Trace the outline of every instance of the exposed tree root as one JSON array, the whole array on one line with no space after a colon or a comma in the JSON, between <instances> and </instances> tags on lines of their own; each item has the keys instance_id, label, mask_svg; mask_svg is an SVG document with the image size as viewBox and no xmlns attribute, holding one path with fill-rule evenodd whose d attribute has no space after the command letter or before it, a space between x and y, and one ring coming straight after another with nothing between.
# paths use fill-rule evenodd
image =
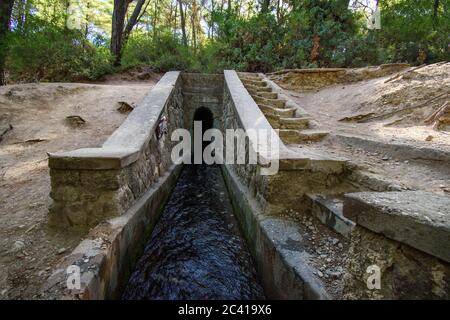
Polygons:
<instances>
[{"instance_id":1,"label":"exposed tree root","mask_svg":"<svg viewBox=\"0 0 450 320\"><path fill-rule=\"evenodd\" d=\"M374 120L382 120L397 114L400 115L406 114L411 112L416 109L428 106L430 102L434 101L445 96L448 96L450 93L448 92L444 92L432 98L427 100L424 102L414 106L412 106L389 112L379 115L371 117L370 117L357 121L359 123L363 123L368 122Z\"/></svg>"}]
</instances>

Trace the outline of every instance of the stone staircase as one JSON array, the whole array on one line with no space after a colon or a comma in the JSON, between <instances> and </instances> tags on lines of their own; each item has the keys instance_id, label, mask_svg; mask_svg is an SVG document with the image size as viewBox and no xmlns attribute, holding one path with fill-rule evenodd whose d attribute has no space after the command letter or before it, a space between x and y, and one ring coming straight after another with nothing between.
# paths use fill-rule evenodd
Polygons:
<instances>
[{"instance_id":1,"label":"stone staircase","mask_svg":"<svg viewBox=\"0 0 450 320\"><path fill-rule=\"evenodd\" d=\"M299 112L299 107L292 103L287 103L287 100L280 95L270 84L270 80L265 79L264 75L253 73L239 73L239 76L245 87L259 107L273 128L278 129L279 135L283 142L287 144L301 144L319 141L328 135L329 131L320 130L315 122L307 112Z\"/></svg>"}]
</instances>

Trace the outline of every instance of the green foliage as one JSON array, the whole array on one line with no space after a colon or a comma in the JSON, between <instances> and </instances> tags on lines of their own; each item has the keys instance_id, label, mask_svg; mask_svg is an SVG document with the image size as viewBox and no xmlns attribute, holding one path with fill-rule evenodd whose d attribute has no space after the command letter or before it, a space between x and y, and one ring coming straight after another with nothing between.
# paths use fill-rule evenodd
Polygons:
<instances>
[{"instance_id":1,"label":"green foliage","mask_svg":"<svg viewBox=\"0 0 450 320\"><path fill-rule=\"evenodd\" d=\"M144 64L152 66L155 70L163 72L174 70L194 70L196 63L195 54L191 48L183 46L180 40L169 31L162 29L152 33L148 33L134 34L128 41L123 53L122 63L124 67Z\"/></svg>"},{"instance_id":2,"label":"green foliage","mask_svg":"<svg viewBox=\"0 0 450 320\"><path fill-rule=\"evenodd\" d=\"M268 11L260 12L252 0L216 2L214 8L208 6L212 2L202 1L185 3L186 29L189 45L185 46L181 40L180 16L174 10L179 7L176 0L157 0L148 0L149 4L139 23L131 34L123 50L122 69L137 65L149 65L158 71L179 70L194 72L220 72L225 69L234 69L242 71L265 72L288 68L331 67L358 67L393 62L408 62L412 64L430 63L450 59L450 0L440 0L438 10L434 8L435 1L383 0L379 2L381 7L381 30L367 30L364 14L348 9L348 0L293 0L280 1L284 8L277 7L278 1L271 1ZM115 71L110 62L109 44L112 0L93 3L83 0L82 30L67 30L67 1L53 0L27 0L28 8L19 6L17 1L13 16L13 29L2 49L8 48L7 71L12 81L72 81L84 79L95 79L107 73ZM198 9L193 16L193 7Z\"/></svg>"},{"instance_id":3,"label":"green foliage","mask_svg":"<svg viewBox=\"0 0 450 320\"><path fill-rule=\"evenodd\" d=\"M378 45L388 50L388 60L395 61L404 61L414 63L429 63L444 60L449 60L450 56L450 0L441 0L436 16L435 17L433 7L434 1L417 1L413 4L409 1L381 1L382 14L382 29L380 33L379 41Z\"/></svg>"},{"instance_id":4,"label":"green foliage","mask_svg":"<svg viewBox=\"0 0 450 320\"><path fill-rule=\"evenodd\" d=\"M216 15L219 19L219 30L222 30L222 23L226 26L227 32L221 34L216 41L210 43L208 49L214 59L217 71L226 68L241 70L266 72L272 70L274 65L279 64L279 57L277 53L279 49L280 30L278 28L274 16L269 14L262 14L254 16L247 20L242 19L235 15L227 14L227 20L223 19L220 15Z\"/></svg>"},{"instance_id":5,"label":"green foliage","mask_svg":"<svg viewBox=\"0 0 450 320\"><path fill-rule=\"evenodd\" d=\"M83 79L94 79L104 74L112 71L109 59L110 58L109 51L105 48L97 48L87 41L80 32L61 28L45 21L35 18L28 20L27 30L22 33L11 33L7 40L8 48L9 52L7 60L7 70L10 76L13 81L71 81Z\"/></svg>"}]
</instances>

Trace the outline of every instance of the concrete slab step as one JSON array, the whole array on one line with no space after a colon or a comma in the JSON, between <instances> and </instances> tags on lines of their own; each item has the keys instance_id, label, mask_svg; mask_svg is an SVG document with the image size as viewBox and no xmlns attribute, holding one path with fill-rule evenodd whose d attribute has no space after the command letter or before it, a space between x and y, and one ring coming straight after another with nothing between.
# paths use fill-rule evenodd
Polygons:
<instances>
[{"instance_id":1,"label":"concrete slab step","mask_svg":"<svg viewBox=\"0 0 450 320\"><path fill-rule=\"evenodd\" d=\"M343 216L343 207L344 199L343 195L327 195L311 194L307 194L306 198L310 205L311 214L317 218L325 225L331 228L335 231L339 233L348 238L349 238L354 227L355 223Z\"/></svg>"},{"instance_id":2,"label":"concrete slab step","mask_svg":"<svg viewBox=\"0 0 450 320\"><path fill-rule=\"evenodd\" d=\"M319 141L329 134L329 131L317 130L313 130L309 129L300 131L301 130L289 129L281 129L279 132L280 137L285 143L290 144L300 144L308 142L314 142Z\"/></svg>"},{"instance_id":3,"label":"concrete slab step","mask_svg":"<svg viewBox=\"0 0 450 320\"><path fill-rule=\"evenodd\" d=\"M401 192L361 192L345 194L343 212L344 216L359 225L376 233L382 234L386 237L408 245L450 263L450 196L423 191L403 191Z\"/></svg>"},{"instance_id":4,"label":"concrete slab step","mask_svg":"<svg viewBox=\"0 0 450 320\"><path fill-rule=\"evenodd\" d=\"M309 128L311 117L300 117L296 118L280 118L279 120L280 128L285 129L305 129Z\"/></svg>"},{"instance_id":5,"label":"concrete slab step","mask_svg":"<svg viewBox=\"0 0 450 320\"><path fill-rule=\"evenodd\" d=\"M253 80L243 79L241 80L244 84L245 85L252 85L259 88L262 87L266 87L268 86L266 82L261 80Z\"/></svg>"},{"instance_id":6,"label":"concrete slab step","mask_svg":"<svg viewBox=\"0 0 450 320\"><path fill-rule=\"evenodd\" d=\"M256 95L253 98L257 104L261 104L269 106L276 108L285 108L286 106L286 101L281 99L269 99L261 97Z\"/></svg>"},{"instance_id":7,"label":"concrete slab step","mask_svg":"<svg viewBox=\"0 0 450 320\"><path fill-rule=\"evenodd\" d=\"M259 92L272 92L272 88L270 87L260 87L249 84L246 84L244 83L245 86L248 91L252 94L257 94Z\"/></svg>"},{"instance_id":8,"label":"concrete slab step","mask_svg":"<svg viewBox=\"0 0 450 320\"><path fill-rule=\"evenodd\" d=\"M280 117L278 115L274 114L264 114L269 123L272 127L274 129L280 129Z\"/></svg>"},{"instance_id":9,"label":"concrete slab step","mask_svg":"<svg viewBox=\"0 0 450 320\"><path fill-rule=\"evenodd\" d=\"M262 98L271 99L277 99L278 97L278 93L274 92L258 91L254 95Z\"/></svg>"},{"instance_id":10,"label":"concrete slab step","mask_svg":"<svg viewBox=\"0 0 450 320\"><path fill-rule=\"evenodd\" d=\"M262 78L259 74L255 73L238 73L239 78L242 80L242 79L257 80L261 80Z\"/></svg>"},{"instance_id":11,"label":"concrete slab step","mask_svg":"<svg viewBox=\"0 0 450 320\"><path fill-rule=\"evenodd\" d=\"M295 113L295 109L293 108L283 108L285 109L276 108L262 104L257 105L261 108L260 109L266 116L273 115L280 117L289 118L294 117Z\"/></svg>"}]
</instances>

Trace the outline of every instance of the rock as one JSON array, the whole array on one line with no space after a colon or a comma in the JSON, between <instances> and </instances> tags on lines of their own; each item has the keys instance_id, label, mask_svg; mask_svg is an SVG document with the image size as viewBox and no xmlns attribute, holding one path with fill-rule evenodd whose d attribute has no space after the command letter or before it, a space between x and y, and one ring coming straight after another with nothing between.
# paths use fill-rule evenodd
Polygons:
<instances>
[{"instance_id":1,"label":"rock","mask_svg":"<svg viewBox=\"0 0 450 320\"><path fill-rule=\"evenodd\" d=\"M0 141L2 141L3 137L5 134L13 129L13 126L10 124L6 124L8 125L1 125L0 128Z\"/></svg>"},{"instance_id":2,"label":"rock","mask_svg":"<svg viewBox=\"0 0 450 320\"><path fill-rule=\"evenodd\" d=\"M401 186L393 184L392 184L388 186L389 191L401 191L404 189Z\"/></svg>"},{"instance_id":3,"label":"rock","mask_svg":"<svg viewBox=\"0 0 450 320\"><path fill-rule=\"evenodd\" d=\"M430 135L426 137L425 140L426 141L432 141L434 137L435 136Z\"/></svg>"},{"instance_id":4,"label":"rock","mask_svg":"<svg viewBox=\"0 0 450 320\"><path fill-rule=\"evenodd\" d=\"M138 74L137 77L140 80L147 80L151 78L152 76L153 75L149 72L144 71L144 72Z\"/></svg>"},{"instance_id":5,"label":"rock","mask_svg":"<svg viewBox=\"0 0 450 320\"><path fill-rule=\"evenodd\" d=\"M11 252L18 252L22 250L25 246L25 243L23 241L19 240L18 240L14 242L12 248L11 247Z\"/></svg>"},{"instance_id":6,"label":"rock","mask_svg":"<svg viewBox=\"0 0 450 320\"><path fill-rule=\"evenodd\" d=\"M357 222L361 226L377 233L381 233L386 237L411 246L419 250L448 262L450 261L450 198L445 195L422 191L403 191L401 192L362 192L346 194L343 213L345 217Z\"/></svg>"},{"instance_id":7,"label":"rock","mask_svg":"<svg viewBox=\"0 0 450 320\"><path fill-rule=\"evenodd\" d=\"M62 254L68 250L65 248L60 248L57 253L58 255L61 254Z\"/></svg>"},{"instance_id":8,"label":"rock","mask_svg":"<svg viewBox=\"0 0 450 320\"><path fill-rule=\"evenodd\" d=\"M326 274L332 278L339 278L342 274L342 272L338 271L327 270L326 273Z\"/></svg>"},{"instance_id":9,"label":"rock","mask_svg":"<svg viewBox=\"0 0 450 320\"><path fill-rule=\"evenodd\" d=\"M71 116L67 116L66 119L66 123L71 127L75 128L80 127L86 124L86 121L81 117L77 115L73 115Z\"/></svg>"},{"instance_id":10,"label":"rock","mask_svg":"<svg viewBox=\"0 0 450 320\"><path fill-rule=\"evenodd\" d=\"M342 249L343 247L342 243L338 243L338 248Z\"/></svg>"},{"instance_id":11,"label":"rock","mask_svg":"<svg viewBox=\"0 0 450 320\"><path fill-rule=\"evenodd\" d=\"M385 156L381 159L384 161L388 161L390 158L387 156Z\"/></svg>"},{"instance_id":12,"label":"rock","mask_svg":"<svg viewBox=\"0 0 450 320\"><path fill-rule=\"evenodd\" d=\"M322 272L318 270L316 273L321 279L324 275Z\"/></svg>"},{"instance_id":13,"label":"rock","mask_svg":"<svg viewBox=\"0 0 450 320\"><path fill-rule=\"evenodd\" d=\"M123 101L120 101L116 104L118 104L117 112L118 111L121 113L128 113L134 110L134 106L129 104L128 103Z\"/></svg>"}]
</instances>

